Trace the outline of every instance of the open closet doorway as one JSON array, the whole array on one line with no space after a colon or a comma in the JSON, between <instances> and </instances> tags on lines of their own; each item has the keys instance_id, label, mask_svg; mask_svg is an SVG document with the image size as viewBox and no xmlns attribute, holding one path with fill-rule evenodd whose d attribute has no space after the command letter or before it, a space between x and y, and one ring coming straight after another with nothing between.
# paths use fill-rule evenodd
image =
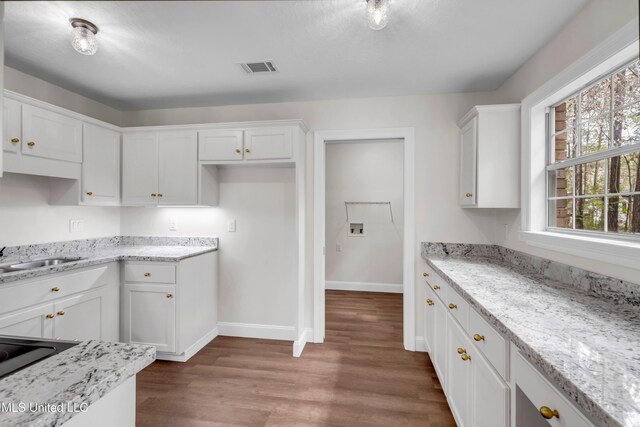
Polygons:
<instances>
[{"instance_id":1,"label":"open closet doorway","mask_svg":"<svg viewBox=\"0 0 640 427\"><path fill-rule=\"evenodd\" d=\"M332 341L336 339L368 340L374 337L378 345L401 345L408 350L415 350L414 245L413 128L358 131L338 131L316 132L315 138L314 217L315 264L314 293L314 342ZM368 329L377 333L367 336Z\"/></svg>"}]
</instances>

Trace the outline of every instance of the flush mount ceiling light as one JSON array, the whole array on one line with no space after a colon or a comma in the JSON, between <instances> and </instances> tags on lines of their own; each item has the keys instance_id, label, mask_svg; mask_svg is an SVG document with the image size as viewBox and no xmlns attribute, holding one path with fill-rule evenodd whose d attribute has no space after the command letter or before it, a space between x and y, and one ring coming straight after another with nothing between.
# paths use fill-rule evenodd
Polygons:
<instances>
[{"instance_id":1,"label":"flush mount ceiling light","mask_svg":"<svg viewBox=\"0 0 640 427\"><path fill-rule=\"evenodd\" d=\"M98 29L96 25L86 20L78 18L70 18L70 22L73 29L71 35L71 43L76 51L84 55L94 55L97 51L98 48L96 36Z\"/></svg>"},{"instance_id":2,"label":"flush mount ceiling light","mask_svg":"<svg viewBox=\"0 0 640 427\"><path fill-rule=\"evenodd\" d=\"M376 30L380 30L386 27L388 20L389 4L389 0L367 0L367 14L368 24L371 29Z\"/></svg>"}]
</instances>

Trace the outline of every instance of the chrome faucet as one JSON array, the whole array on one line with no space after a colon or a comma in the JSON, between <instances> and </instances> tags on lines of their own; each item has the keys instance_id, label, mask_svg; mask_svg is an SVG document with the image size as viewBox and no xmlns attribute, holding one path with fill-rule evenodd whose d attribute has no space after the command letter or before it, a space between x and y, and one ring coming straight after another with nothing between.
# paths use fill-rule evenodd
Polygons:
<instances>
[{"instance_id":1,"label":"chrome faucet","mask_svg":"<svg viewBox=\"0 0 640 427\"><path fill-rule=\"evenodd\" d=\"M4 255L4 253L3 253L6 248L6 246L4 246L4 248L3 246L1 250L0 248L0 257L1 259Z\"/></svg>"}]
</instances>

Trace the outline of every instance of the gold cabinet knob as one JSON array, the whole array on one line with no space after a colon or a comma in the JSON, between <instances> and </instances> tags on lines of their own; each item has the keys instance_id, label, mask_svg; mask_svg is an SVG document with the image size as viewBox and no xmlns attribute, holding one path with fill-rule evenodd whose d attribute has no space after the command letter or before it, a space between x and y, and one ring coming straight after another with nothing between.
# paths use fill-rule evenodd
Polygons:
<instances>
[{"instance_id":1,"label":"gold cabinet knob","mask_svg":"<svg viewBox=\"0 0 640 427\"><path fill-rule=\"evenodd\" d=\"M555 417L560 419L559 415L559 412L555 409L553 410L550 408L546 406L542 406L539 410L540 413L543 418L547 419L551 419Z\"/></svg>"},{"instance_id":2,"label":"gold cabinet knob","mask_svg":"<svg viewBox=\"0 0 640 427\"><path fill-rule=\"evenodd\" d=\"M429 275L429 273L425 272L423 274L424 277L428 277Z\"/></svg>"},{"instance_id":3,"label":"gold cabinet knob","mask_svg":"<svg viewBox=\"0 0 640 427\"><path fill-rule=\"evenodd\" d=\"M451 310L456 309L457 309L457 305L452 303L451 302L448 306Z\"/></svg>"},{"instance_id":4,"label":"gold cabinet knob","mask_svg":"<svg viewBox=\"0 0 640 427\"><path fill-rule=\"evenodd\" d=\"M471 358L468 354L464 353L462 355L461 353L461 358L464 362L465 361L471 360Z\"/></svg>"},{"instance_id":5,"label":"gold cabinet knob","mask_svg":"<svg viewBox=\"0 0 640 427\"><path fill-rule=\"evenodd\" d=\"M89 191L85 193L89 196L92 196L93 194L93 192Z\"/></svg>"},{"instance_id":6,"label":"gold cabinet knob","mask_svg":"<svg viewBox=\"0 0 640 427\"><path fill-rule=\"evenodd\" d=\"M480 341L484 341L485 339L486 338L482 335L478 334L474 334L473 337L474 340L478 342Z\"/></svg>"},{"instance_id":7,"label":"gold cabinet knob","mask_svg":"<svg viewBox=\"0 0 640 427\"><path fill-rule=\"evenodd\" d=\"M458 348L457 349L457 353L460 354L464 354L466 353L466 349L460 347Z\"/></svg>"},{"instance_id":8,"label":"gold cabinet knob","mask_svg":"<svg viewBox=\"0 0 640 427\"><path fill-rule=\"evenodd\" d=\"M20 142L19 138L13 138L9 141L11 141L11 143L16 144Z\"/></svg>"},{"instance_id":9,"label":"gold cabinet knob","mask_svg":"<svg viewBox=\"0 0 640 427\"><path fill-rule=\"evenodd\" d=\"M35 142L31 141L27 143L27 146L31 147L35 146Z\"/></svg>"},{"instance_id":10,"label":"gold cabinet knob","mask_svg":"<svg viewBox=\"0 0 640 427\"><path fill-rule=\"evenodd\" d=\"M241 153L241 149L237 148L235 150L236 153Z\"/></svg>"},{"instance_id":11,"label":"gold cabinet knob","mask_svg":"<svg viewBox=\"0 0 640 427\"><path fill-rule=\"evenodd\" d=\"M171 293L167 294L166 293L166 298L171 299L169 298L173 298L173 294L169 294Z\"/></svg>"},{"instance_id":12,"label":"gold cabinet knob","mask_svg":"<svg viewBox=\"0 0 640 427\"><path fill-rule=\"evenodd\" d=\"M163 197L163 194L162 193L158 193L157 196L158 197Z\"/></svg>"},{"instance_id":13,"label":"gold cabinet knob","mask_svg":"<svg viewBox=\"0 0 640 427\"><path fill-rule=\"evenodd\" d=\"M58 287L55 287L51 288L51 291L54 292L59 292L60 290L60 288Z\"/></svg>"},{"instance_id":14,"label":"gold cabinet knob","mask_svg":"<svg viewBox=\"0 0 640 427\"><path fill-rule=\"evenodd\" d=\"M248 148L246 148L245 151L246 153L250 153L252 151Z\"/></svg>"},{"instance_id":15,"label":"gold cabinet knob","mask_svg":"<svg viewBox=\"0 0 640 427\"><path fill-rule=\"evenodd\" d=\"M469 198L470 198L474 195L471 193L466 193L466 197Z\"/></svg>"},{"instance_id":16,"label":"gold cabinet knob","mask_svg":"<svg viewBox=\"0 0 640 427\"><path fill-rule=\"evenodd\" d=\"M148 272L145 272L144 275L144 277L149 277L152 275Z\"/></svg>"},{"instance_id":17,"label":"gold cabinet knob","mask_svg":"<svg viewBox=\"0 0 640 427\"><path fill-rule=\"evenodd\" d=\"M57 315L62 316L65 314L65 311L61 310L57 312Z\"/></svg>"},{"instance_id":18,"label":"gold cabinet knob","mask_svg":"<svg viewBox=\"0 0 640 427\"><path fill-rule=\"evenodd\" d=\"M54 314L47 314L46 317L47 319L51 319L54 318Z\"/></svg>"},{"instance_id":19,"label":"gold cabinet knob","mask_svg":"<svg viewBox=\"0 0 640 427\"><path fill-rule=\"evenodd\" d=\"M427 305L432 306L434 305L434 303L432 299L427 299L426 301Z\"/></svg>"},{"instance_id":20,"label":"gold cabinet knob","mask_svg":"<svg viewBox=\"0 0 640 427\"><path fill-rule=\"evenodd\" d=\"M157 197L157 194L155 193L151 193L151 197Z\"/></svg>"},{"instance_id":21,"label":"gold cabinet knob","mask_svg":"<svg viewBox=\"0 0 640 427\"><path fill-rule=\"evenodd\" d=\"M439 285L436 285L432 287L434 288L432 289L436 290L436 291L441 289Z\"/></svg>"}]
</instances>

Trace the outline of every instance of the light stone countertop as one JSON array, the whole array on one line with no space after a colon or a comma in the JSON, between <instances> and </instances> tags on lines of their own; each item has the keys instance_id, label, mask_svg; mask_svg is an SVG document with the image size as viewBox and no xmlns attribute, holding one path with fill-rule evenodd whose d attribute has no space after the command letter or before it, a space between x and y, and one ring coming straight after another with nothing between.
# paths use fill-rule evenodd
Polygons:
<instances>
[{"instance_id":1,"label":"light stone countertop","mask_svg":"<svg viewBox=\"0 0 640 427\"><path fill-rule=\"evenodd\" d=\"M514 343L533 365L538 367L553 384L560 389L598 426L640 426L640 310L637 306L590 294L569 284L531 271L521 263L525 257L517 255L520 265L493 253L489 256L452 256L441 253L428 253L423 243L423 259L488 321ZM532 260L561 276L571 269L573 277L577 277L576 268L567 266L561 273L557 263ZM628 288L633 284L619 281Z\"/></svg>"},{"instance_id":2,"label":"light stone countertop","mask_svg":"<svg viewBox=\"0 0 640 427\"><path fill-rule=\"evenodd\" d=\"M155 360L156 347L97 341L86 341L8 376L0 380L0 403L5 404L13 403L61 405L66 409L69 405L92 404L136 374ZM0 426L18 426L41 427L59 426L77 414L73 412L30 412L0 412Z\"/></svg>"}]
</instances>

